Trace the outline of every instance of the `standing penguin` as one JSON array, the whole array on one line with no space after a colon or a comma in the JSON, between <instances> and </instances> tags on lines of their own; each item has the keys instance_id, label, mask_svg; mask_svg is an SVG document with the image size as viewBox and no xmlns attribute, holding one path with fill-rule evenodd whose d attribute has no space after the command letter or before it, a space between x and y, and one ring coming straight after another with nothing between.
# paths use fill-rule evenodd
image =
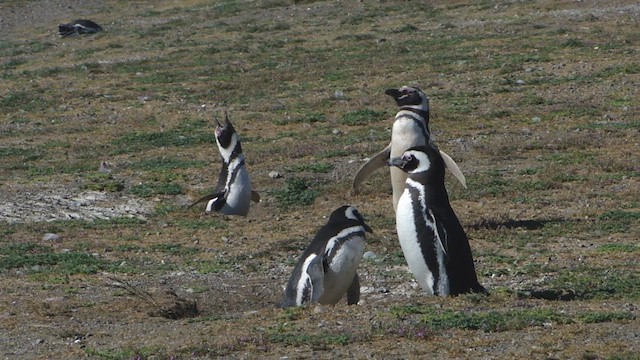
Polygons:
<instances>
[{"instance_id":1,"label":"standing penguin","mask_svg":"<svg viewBox=\"0 0 640 360\"><path fill-rule=\"evenodd\" d=\"M190 208L199 203L208 201L204 211L209 212L213 211L228 215L238 215L245 216L249 213L250 201L259 202L260 198L259 194L252 190L250 179L245 163L245 158L242 152L240 141L238 134L229 120L225 111L225 123L223 126L214 115L214 118L217 124L215 135L217 145L223 162L222 167L214 193L201 198L188 207Z\"/></svg>"},{"instance_id":2,"label":"standing penguin","mask_svg":"<svg viewBox=\"0 0 640 360\"><path fill-rule=\"evenodd\" d=\"M445 163L438 149L430 142L429 144L410 148L399 157L390 159L389 164L408 174L404 190L398 202L396 214L396 225L398 237L406 260L418 283L424 291L431 295L445 296L471 292L484 293L488 292L478 282L468 239L458 219L450 205L444 182Z\"/></svg>"},{"instance_id":3,"label":"standing penguin","mask_svg":"<svg viewBox=\"0 0 640 360\"><path fill-rule=\"evenodd\" d=\"M392 97L401 110L396 114L392 130L392 139L388 146L368 160L358 171L353 182L353 188L357 190L361 183L374 171L387 165L388 160L392 157L397 157L410 147L427 144L430 140L429 121L429 101L426 95L419 89L415 87L404 86L399 89L387 89L384 93ZM390 172L393 191L393 206L396 211L398 200L403 191L407 175L399 169L391 168ZM465 188L466 182L464 176L455 161L444 152L440 152L448 168Z\"/></svg>"},{"instance_id":4,"label":"standing penguin","mask_svg":"<svg viewBox=\"0 0 640 360\"><path fill-rule=\"evenodd\" d=\"M335 210L331 215L327 224L319 229L314 238L301 256L290 277L286 287L282 307L300 306L317 303L324 304L336 304L347 293L347 304L357 304L360 296L360 288L359 279L356 271L363 254L366 239L365 232L372 232L371 228L365 223L363 218L355 207L345 205Z\"/></svg>"}]
</instances>

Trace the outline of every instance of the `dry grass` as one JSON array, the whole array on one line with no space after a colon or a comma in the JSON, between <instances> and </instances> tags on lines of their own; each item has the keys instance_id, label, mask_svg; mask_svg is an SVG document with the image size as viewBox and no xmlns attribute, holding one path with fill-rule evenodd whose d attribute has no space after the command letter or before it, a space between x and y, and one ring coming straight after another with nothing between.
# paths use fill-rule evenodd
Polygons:
<instances>
[{"instance_id":1,"label":"dry grass","mask_svg":"<svg viewBox=\"0 0 640 360\"><path fill-rule=\"evenodd\" d=\"M1 2L3 32L0 44L0 262L0 351L5 358L210 358L215 357L366 358L637 358L639 279L639 128L638 5L631 1L598 2L421 2L197 1L77 2L72 14L65 2L51 1L48 7L27 0ZM387 145L394 107L385 88L418 83L432 99L431 127L439 146L453 156L466 174L469 190L448 179L452 204L469 235L481 282L493 292L490 297L427 298L415 291L395 235L388 175L383 172L366 184L361 194L350 193L351 178L363 160ZM361 265L362 303L356 306L339 305L318 313L311 309L274 309L297 256L329 213L346 202L357 206L374 230L366 248L378 256ZM186 211L186 205L213 187L219 167L211 117L227 109L241 136L253 182L264 198L245 219ZM92 18L107 31L90 37L59 39L55 25L80 17ZM97 173L101 160L109 163L110 174ZM282 180L267 176L275 170L285 174ZM42 239L47 232L59 235L55 240ZM114 278L132 287L114 287ZM188 317L174 319L186 308Z\"/></svg>"}]
</instances>

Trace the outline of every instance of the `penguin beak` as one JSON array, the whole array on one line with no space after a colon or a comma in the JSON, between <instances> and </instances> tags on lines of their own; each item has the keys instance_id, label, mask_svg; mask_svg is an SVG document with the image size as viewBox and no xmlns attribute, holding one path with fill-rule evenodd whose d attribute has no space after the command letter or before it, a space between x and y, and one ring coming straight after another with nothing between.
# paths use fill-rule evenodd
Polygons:
<instances>
[{"instance_id":1,"label":"penguin beak","mask_svg":"<svg viewBox=\"0 0 640 360\"><path fill-rule=\"evenodd\" d=\"M366 232L373 233L373 230L365 223L363 223L363 226Z\"/></svg>"},{"instance_id":2,"label":"penguin beak","mask_svg":"<svg viewBox=\"0 0 640 360\"><path fill-rule=\"evenodd\" d=\"M406 164L407 163L406 160L405 160L400 157L396 158L390 158L387 164L389 166L394 166L399 168L403 168Z\"/></svg>"},{"instance_id":3,"label":"penguin beak","mask_svg":"<svg viewBox=\"0 0 640 360\"><path fill-rule=\"evenodd\" d=\"M402 94L398 89L394 89L393 88L385 90L385 94L390 96L397 100Z\"/></svg>"}]
</instances>

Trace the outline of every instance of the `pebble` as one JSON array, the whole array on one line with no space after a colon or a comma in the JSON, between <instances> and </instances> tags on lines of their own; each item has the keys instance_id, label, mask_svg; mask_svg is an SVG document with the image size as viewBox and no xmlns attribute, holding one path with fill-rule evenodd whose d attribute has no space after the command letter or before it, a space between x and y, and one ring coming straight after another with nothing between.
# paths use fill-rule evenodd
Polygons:
<instances>
[{"instance_id":1,"label":"pebble","mask_svg":"<svg viewBox=\"0 0 640 360\"><path fill-rule=\"evenodd\" d=\"M372 260L376 259L377 255L374 252L370 251L366 251L363 255L363 259L368 260Z\"/></svg>"},{"instance_id":2,"label":"pebble","mask_svg":"<svg viewBox=\"0 0 640 360\"><path fill-rule=\"evenodd\" d=\"M48 241L59 242L61 241L61 237L58 235L54 233L45 233L42 239L44 241Z\"/></svg>"},{"instance_id":3,"label":"pebble","mask_svg":"<svg viewBox=\"0 0 640 360\"><path fill-rule=\"evenodd\" d=\"M516 80L515 84L518 85L524 85L527 83L523 80L519 79L517 80Z\"/></svg>"},{"instance_id":4,"label":"pebble","mask_svg":"<svg viewBox=\"0 0 640 360\"><path fill-rule=\"evenodd\" d=\"M283 176L282 174L276 171L272 171L268 174L271 179L275 179L282 178Z\"/></svg>"},{"instance_id":5,"label":"pebble","mask_svg":"<svg viewBox=\"0 0 640 360\"><path fill-rule=\"evenodd\" d=\"M346 97L343 91L337 90L334 93L334 97L339 100L345 99Z\"/></svg>"},{"instance_id":6,"label":"pebble","mask_svg":"<svg viewBox=\"0 0 640 360\"><path fill-rule=\"evenodd\" d=\"M536 116L532 118L532 121L535 123L539 123L541 120L541 118L537 116Z\"/></svg>"}]
</instances>

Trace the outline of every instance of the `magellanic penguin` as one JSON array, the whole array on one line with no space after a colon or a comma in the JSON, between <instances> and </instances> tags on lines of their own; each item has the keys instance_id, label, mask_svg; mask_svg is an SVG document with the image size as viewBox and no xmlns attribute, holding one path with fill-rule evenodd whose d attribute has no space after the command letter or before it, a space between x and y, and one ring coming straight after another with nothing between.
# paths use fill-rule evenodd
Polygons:
<instances>
[{"instance_id":1,"label":"magellanic penguin","mask_svg":"<svg viewBox=\"0 0 640 360\"><path fill-rule=\"evenodd\" d=\"M96 23L90 20L85 20L81 19L65 24L59 24L58 26L59 36L65 37L82 34L91 34L103 31L102 27Z\"/></svg>"},{"instance_id":2,"label":"magellanic penguin","mask_svg":"<svg viewBox=\"0 0 640 360\"><path fill-rule=\"evenodd\" d=\"M406 260L420 287L428 294L443 296L472 292L486 293L485 288L478 283L471 251L467 237L449 202L448 195L444 184L445 164L440 151L430 142L428 145L413 147L404 152L401 157L391 158L388 164L408 173L404 190L399 199L396 212L396 225L398 237Z\"/></svg>"},{"instance_id":3,"label":"magellanic penguin","mask_svg":"<svg viewBox=\"0 0 640 360\"><path fill-rule=\"evenodd\" d=\"M318 303L323 304L336 304L347 293L347 304L357 304L360 297L360 287L359 280L356 270L362 258L366 239L365 232L372 232L371 228L366 224L362 216L355 207L346 205L335 210L331 215L327 224L320 228L311 242L301 256L290 277L286 287L282 307L301 306Z\"/></svg>"},{"instance_id":4,"label":"magellanic penguin","mask_svg":"<svg viewBox=\"0 0 640 360\"><path fill-rule=\"evenodd\" d=\"M400 110L396 115L393 124L391 142L387 147L368 160L358 171L353 182L353 188L357 191L360 185L371 173L380 168L386 167L388 160L392 157L401 156L404 151L413 146L425 145L430 141L429 120L429 101L427 97L418 87L403 86L399 89L386 89L385 94L393 97ZM396 211L398 201L404 189L406 174L397 168L391 168L390 172L393 191L393 206ZM453 159L445 153L441 152L447 167L466 189L466 182L464 176Z\"/></svg>"},{"instance_id":5,"label":"magellanic penguin","mask_svg":"<svg viewBox=\"0 0 640 360\"><path fill-rule=\"evenodd\" d=\"M222 168L219 175L218 182L213 194L205 196L193 203L190 207L202 202L207 201L205 212L217 212L228 215L238 215L245 216L248 214L251 200L259 203L260 197L258 193L252 190L250 179L245 163L245 158L242 152L239 136L225 113L225 125L221 124L215 116L213 117L217 124L215 131L216 142L222 159Z\"/></svg>"}]
</instances>

